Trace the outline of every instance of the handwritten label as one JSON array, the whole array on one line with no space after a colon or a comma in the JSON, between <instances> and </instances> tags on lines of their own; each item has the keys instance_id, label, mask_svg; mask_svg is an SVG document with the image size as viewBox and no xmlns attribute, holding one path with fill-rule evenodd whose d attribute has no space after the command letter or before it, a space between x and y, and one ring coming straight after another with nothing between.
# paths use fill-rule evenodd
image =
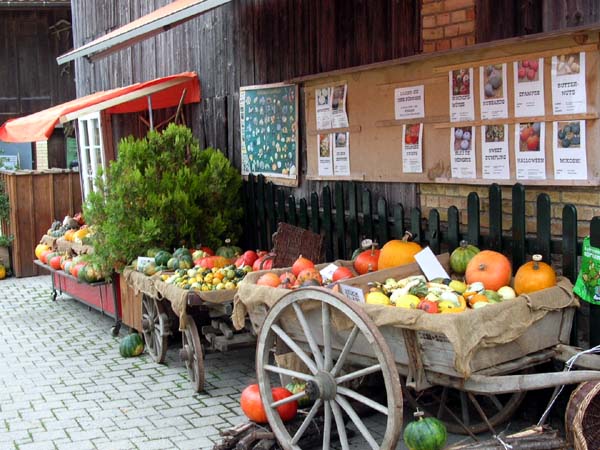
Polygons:
<instances>
[{"instance_id":1,"label":"handwritten label","mask_svg":"<svg viewBox=\"0 0 600 450\"><path fill-rule=\"evenodd\" d=\"M364 293L362 289L360 288L349 286L344 284L340 284L340 289L343 295L345 295L350 300L359 303L366 303Z\"/></svg>"},{"instance_id":2,"label":"handwritten label","mask_svg":"<svg viewBox=\"0 0 600 450\"><path fill-rule=\"evenodd\" d=\"M152 257L143 257L141 256L137 258L137 265L138 267L142 267L148 264L149 263L153 262L156 260Z\"/></svg>"},{"instance_id":3,"label":"handwritten label","mask_svg":"<svg viewBox=\"0 0 600 450\"><path fill-rule=\"evenodd\" d=\"M336 265L332 263L327 266L321 270L320 269L320 273L323 279L328 280L332 280L333 276L333 274L339 267Z\"/></svg>"},{"instance_id":4,"label":"handwritten label","mask_svg":"<svg viewBox=\"0 0 600 450\"><path fill-rule=\"evenodd\" d=\"M449 276L439 261L435 256L429 247L427 247L415 255L415 259L428 280L431 280L437 278L450 278Z\"/></svg>"}]
</instances>

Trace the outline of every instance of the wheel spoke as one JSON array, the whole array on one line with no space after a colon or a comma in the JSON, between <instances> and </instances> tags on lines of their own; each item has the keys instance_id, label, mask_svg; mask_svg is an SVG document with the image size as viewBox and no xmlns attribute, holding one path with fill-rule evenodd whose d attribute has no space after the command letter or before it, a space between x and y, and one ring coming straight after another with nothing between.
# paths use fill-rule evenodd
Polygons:
<instances>
[{"instance_id":1,"label":"wheel spoke","mask_svg":"<svg viewBox=\"0 0 600 450\"><path fill-rule=\"evenodd\" d=\"M330 401L324 401L324 423L323 438L323 442L322 449L329 449L330 445L331 435L331 408Z\"/></svg>"},{"instance_id":2,"label":"wheel spoke","mask_svg":"<svg viewBox=\"0 0 600 450\"><path fill-rule=\"evenodd\" d=\"M271 328L285 343L304 363L314 375L319 371L318 370L314 362L298 345L286 332L277 325L273 324Z\"/></svg>"},{"instance_id":3,"label":"wheel spoke","mask_svg":"<svg viewBox=\"0 0 600 450\"><path fill-rule=\"evenodd\" d=\"M331 376L335 377L341 368L342 368L349 353L359 332L358 326L354 325L354 326L349 335L340 354L336 363L331 372Z\"/></svg>"},{"instance_id":4,"label":"wheel spoke","mask_svg":"<svg viewBox=\"0 0 600 450\"><path fill-rule=\"evenodd\" d=\"M346 388L342 386L337 386L337 392L340 394L353 399L383 414L388 415L388 408L350 389Z\"/></svg>"},{"instance_id":5,"label":"wheel spoke","mask_svg":"<svg viewBox=\"0 0 600 450\"><path fill-rule=\"evenodd\" d=\"M306 395L305 391L304 391L297 393L290 396L277 401L270 404L270 407L274 409L282 405L298 400L302 398Z\"/></svg>"},{"instance_id":6,"label":"wheel spoke","mask_svg":"<svg viewBox=\"0 0 600 450\"><path fill-rule=\"evenodd\" d=\"M316 342L305 317L304 313L298 303L295 303L292 305L294 309L299 322L302 328L311 350L314 356L315 361L318 369L321 370L323 369L323 357L320 350L318 345Z\"/></svg>"},{"instance_id":7,"label":"wheel spoke","mask_svg":"<svg viewBox=\"0 0 600 450\"><path fill-rule=\"evenodd\" d=\"M314 376L300 372L271 365L265 365L264 370L275 373L297 378L298 379L308 381L314 380Z\"/></svg>"},{"instance_id":8,"label":"wheel spoke","mask_svg":"<svg viewBox=\"0 0 600 450\"><path fill-rule=\"evenodd\" d=\"M489 398L492 404L496 407L498 411L502 411L504 407L503 406L499 399L498 399L496 395L488 395L487 397Z\"/></svg>"},{"instance_id":9,"label":"wheel spoke","mask_svg":"<svg viewBox=\"0 0 600 450\"><path fill-rule=\"evenodd\" d=\"M475 397L471 392L468 392L468 397L471 401L475 407L480 416L484 421L488 427L491 432L495 435L496 434L495 430L489 421L486 414L485 413L481 407L479 403Z\"/></svg>"},{"instance_id":10,"label":"wheel spoke","mask_svg":"<svg viewBox=\"0 0 600 450\"><path fill-rule=\"evenodd\" d=\"M448 395L448 387L443 387L443 388L440 400L439 408L437 414L437 418L440 419L443 417L443 413L446 407L446 403Z\"/></svg>"},{"instance_id":11,"label":"wheel spoke","mask_svg":"<svg viewBox=\"0 0 600 450\"><path fill-rule=\"evenodd\" d=\"M349 445L342 413L339 406L335 401L331 401L330 404L332 410L336 425L339 437L340 442L342 446L342 450L349 450Z\"/></svg>"},{"instance_id":12,"label":"wheel spoke","mask_svg":"<svg viewBox=\"0 0 600 450\"><path fill-rule=\"evenodd\" d=\"M300 427L292 438L291 443L293 445L297 444L297 443L303 435L306 430L317 413L319 408L322 401L321 399L317 399L317 400L312 407Z\"/></svg>"},{"instance_id":13,"label":"wheel spoke","mask_svg":"<svg viewBox=\"0 0 600 450\"><path fill-rule=\"evenodd\" d=\"M379 444L375 440L372 435L361 420L347 400L339 395L336 395L335 401L338 403L350 418L362 435L363 437L373 450L380 450Z\"/></svg>"},{"instance_id":14,"label":"wheel spoke","mask_svg":"<svg viewBox=\"0 0 600 450\"><path fill-rule=\"evenodd\" d=\"M381 370L381 364L375 364L375 365L367 367L336 378L335 380L337 384L341 384L347 381L374 373Z\"/></svg>"},{"instance_id":15,"label":"wheel spoke","mask_svg":"<svg viewBox=\"0 0 600 450\"><path fill-rule=\"evenodd\" d=\"M461 406L462 418L465 425L469 426L470 424L470 416L469 412L467 396L465 392L464 391L460 391L460 398Z\"/></svg>"},{"instance_id":16,"label":"wheel spoke","mask_svg":"<svg viewBox=\"0 0 600 450\"><path fill-rule=\"evenodd\" d=\"M324 357L324 370L328 371L331 370L332 365L331 346L331 326L329 304L322 302L322 321L323 335Z\"/></svg>"}]
</instances>

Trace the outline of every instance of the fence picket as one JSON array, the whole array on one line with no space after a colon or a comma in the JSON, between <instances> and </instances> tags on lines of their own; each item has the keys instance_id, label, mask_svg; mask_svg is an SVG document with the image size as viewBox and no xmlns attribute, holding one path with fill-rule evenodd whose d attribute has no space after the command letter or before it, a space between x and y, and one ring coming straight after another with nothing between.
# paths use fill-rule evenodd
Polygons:
<instances>
[{"instance_id":1,"label":"fence picket","mask_svg":"<svg viewBox=\"0 0 600 450\"><path fill-rule=\"evenodd\" d=\"M450 206L448 209L448 237L447 235L448 250L450 253L459 246L460 240L460 232L459 211L456 206Z\"/></svg>"},{"instance_id":2,"label":"fence picket","mask_svg":"<svg viewBox=\"0 0 600 450\"><path fill-rule=\"evenodd\" d=\"M252 248L258 248L259 244L257 239L256 226L256 209L255 198L256 200L255 191L255 176L249 173L247 187L248 185L248 195L246 204L247 208L248 218L248 223L249 231L252 237Z\"/></svg>"},{"instance_id":3,"label":"fence picket","mask_svg":"<svg viewBox=\"0 0 600 450\"><path fill-rule=\"evenodd\" d=\"M518 182L512 189L512 246L511 250L513 273L525 262L526 248L526 234L525 211L525 193L524 186Z\"/></svg>"},{"instance_id":4,"label":"fence picket","mask_svg":"<svg viewBox=\"0 0 600 450\"><path fill-rule=\"evenodd\" d=\"M478 194L475 192L468 193L467 202L467 241L472 244L476 246L480 246L480 202Z\"/></svg>"},{"instance_id":5,"label":"fence picket","mask_svg":"<svg viewBox=\"0 0 600 450\"><path fill-rule=\"evenodd\" d=\"M311 230L315 233L319 234L321 230L320 229L320 222L319 201L317 192L311 192Z\"/></svg>"},{"instance_id":6,"label":"fence picket","mask_svg":"<svg viewBox=\"0 0 600 450\"><path fill-rule=\"evenodd\" d=\"M374 240L375 238L373 220L373 214L372 197L371 193L369 189L364 189L362 195L363 226L362 233L363 237Z\"/></svg>"},{"instance_id":7,"label":"fence picket","mask_svg":"<svg viewBox=\"0 0 600 450\"><path fill-rule=\"evenodd\" d=\"M590 312L589 325L590 331L590 347L600 345L600 306L593 304L589 304ZM590 244L594 247L600 247L600 217L597 216L592 218L590 225Z\"/></svg>"},{"instance_id":8,"label":"fence picket","mask_svg":"<svg viewBox=\"0 0 600 450\"><path fill-rule=\"evenodd\" d=\"M536 247L532 253L536 253L540 254L545 262L550 263L551 261L551 202L550 198L547 194L543 193L538 195L536 203L537 215L536 223L537 229Z\"/></svg>"},{"instance_id":9,"label":"fence picket","mask_svg":"<svg viewBox=\"0 0 600 450\"><path fill-rule=\"evenodd\" d=\"M563 275L571 280L572 283L575 283L577 275L577 250L578 246L577 235L577 211L573 204L567 204L563 207L562 216L562 253ZM573 322L571 333L571 343L578 345L577 330L577 321L576 318ZM600 223L595 223L593 218L590 227L590 240L595 231L600 231ZM595 313L598 317L598 311L590 311L590 324L591 322L591 316ZM600 327L597 327L598 332L600 332ZM592 340L590 335L590 342Z\"/></svg>"},{"instance_id":10,"label":"fence picket","mask_svg":"<svg viewBox=\"0 0 600 450\"><path fill-rule=\"evenodd\" d=\"M377 242L382 246L389 240L388 223L388 213L387 202L384 198L380 197L377 202L377 214L378 218L377 235Z\"/></svg>"},{"instance_id":11,"label":"fence picket","mask_svg":"<svg viewBox=\"0 0 600 450\"><path fill-rule=\"evenodd\" d=\"M325 186L322 191L323 213L323 224L325 243L326 261L333 261L334 257L333 236L332 204L331 194L329 186Z\"/></svg>"},{"instance_id":12,"label":"fence picket","mask_svg":"<svg viewBox=\"0 0 600 450\"><path fill-rule=\"evenodd\" d=\"M268 218L269 228L267 235L267 248L272 248L272 234L276 231L277 225L276 210L274 194L274 186L272 182L268 182L266 186L266 210Z\"/></svg>"},{"instance_id":13,"label":"fence picket","mask_svg":"<svg viewBox=\"0 0 600 450\"><path fill-rule=\"evenodd\" d=\"M502 251L502 217L503 213L502 196L502 192L501 187L495 183L489 187L489 237L488 248L500 252Z\"/></svg>"},{"instance_id":14,"label":"fence picket","mask_svg":"<svg viewBox=\"0 0 600 450\"><path fill-rule=\"evenodd\" d=\"M288 216L287 223L288 223L295 226L299 225L298 224L296 206L295 198L293 195L289 195L288 198Z\"/></svg>"},{"instance_id":15,"label":"fence picket","mask_svg":"<svg viewBox=\"0 0 600 450\"><path fill-rule=\"evenodd\" d=\"M337 244L337 251L336 256L343 259L346 258L346 239L345 214L344 197L343 186L341 182L335 182L335 216Z\"/></svg>"},{"instance_id":16,"label":"fence picket","mask_svg":"<svg viewBox=\"0 0 600 450\"><path fill-rule=\"evenodd\" d=\"M265 177L262 175L258 175L256 195L257 199L258 227L260 248L268 248L267 231L267 226L265 202Z\"/></svg>"},{"instance_id":17,"label":"fence picket","mask_svg":"<svg viewBox=\"0 0 600 450\"><path fill-rule=\"evenodd\" d=\"M416 242L420 243L423 242L423 238L421 228L421 212L420 208L412 208L411 212L410 225L410 231L412 235L412 239Z\"/></svg>"},{"instance_id":18,"label":"fence picket","mask_svg":"<svg viewBox=\"0 0 600 450\"><path fill-rule=\"evenodd\" d=\"M287 220L286 216L285 199L285 195L282 189L278 188L276 191L277 205L277 222L286 222Z\"/></svg>"},{"instance_id":19,"label":"fence picket","mask_svg":"<svg viewBox=\"0 0 600 450\"><path fill-rule=\"evenodd\" d=\"M308 213L307 202L305 198L301 198L299 204L299 226L305 229L308 229Z\"/></svg>"},{"instance_id":20,"label":"fence picket","mask_svg":"<svg viewBox=\"0 0 600 450\"><path fill-rule=\"evenodd\" d=\"M431 209L429 214L428 223L428 233L427 237L430 247L434 254L440 254L441 241L440 236L440 217L439 212L435 209Z\"/></svg>"},{"instance_id":21,"label":"fence picket","mask_svg":"<svg viewBox=\"0 0 600 450\"><path fill-rule=\"evenodd\" d=\"M401 239L404 235L404 208L402 204L398 203L399 204L394 205L393 209L394 223L393 229L393 233L392 237L397 239Z\"/></svg>"},{"instance_id":22,"label":"fence picket","mask_svg":"<svg viewBox=\"0 0 600 450\"><path fill-rule=\"evenodd\" d=\"M348 208L349 212L348 223L348 230L350 237L350 247L352 250L358 248L360 244L359 227L358 211L358 207L357 188L356 183L350 182L348 185Z\"/></svg>"}]
</instances>

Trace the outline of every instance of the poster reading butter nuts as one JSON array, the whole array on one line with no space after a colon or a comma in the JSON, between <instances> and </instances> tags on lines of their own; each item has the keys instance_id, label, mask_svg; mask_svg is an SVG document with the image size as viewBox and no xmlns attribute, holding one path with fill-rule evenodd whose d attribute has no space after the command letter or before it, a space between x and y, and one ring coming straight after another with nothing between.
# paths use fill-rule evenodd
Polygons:
<instances>
[{"instance_id":1,"label":"poster reading butter nuts","mask_svg":"<svg viewBox=\"0 0 600 450\"><path fill-rule=\"evenodd\" d=\"M585 53L581 52L561 55L552 57L552 92L553 114L557 115L562 114L569 114L586 113L587 108L586 101L585 62Z\"/></svg>"}]
</instances>

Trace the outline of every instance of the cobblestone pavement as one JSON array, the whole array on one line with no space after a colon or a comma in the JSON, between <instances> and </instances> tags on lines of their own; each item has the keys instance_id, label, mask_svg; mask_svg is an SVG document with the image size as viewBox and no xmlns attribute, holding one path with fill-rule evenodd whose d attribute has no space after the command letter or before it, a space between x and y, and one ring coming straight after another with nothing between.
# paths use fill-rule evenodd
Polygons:
<instances>
[{"instance_id":1,"label":"cobblestone pavement","mask_svg":"<svg viewBox=\"0 0 600 450\"><path fill-rule=\"evenodd\" d=\"M186 371L178 356L178 345L170 346L166 365L158 365L146 354L136 358L122 358L118 351L119 339L110 335L113 320L66 296L60 297L55 303L50 300L50 276L20 279L13 278L0 281L0 450L57 449L108 449L210 449L218 439L218 431L245 420L238 405L240 392L246 385L255 381L253 348L206 355L206 393L193 395ZM377 439L386 430L384 421L365 418L365 423ZM362 442L352 442L352 450L362 450L366 445ZM454 442L462 437L451 436L450 440ZM410 417L406 411L405 422Z\"/></svg>"},{"instance_id":2,"label":"cobblestone pavement","mask_svg":"<svg viewBox=\"0 0 600 450\"><path fill-rule=\"evenodd\" d=\"M137 358L122 358L118 351L119 340L109 333L113 320L66 296L59 297L55 304L50 299L50 276L21 279L12 278L0 281L0 449L77 449L198 449L211 448L218 437L218 431L244 420L238 405L239 394L244 386L254 381L254 352L248 349L208 355L206 363L207 394L192 395L185 368L178 358L177 347L169 350L166 365L157 365L147 354Z\"/></svg>"}]
</instances>

